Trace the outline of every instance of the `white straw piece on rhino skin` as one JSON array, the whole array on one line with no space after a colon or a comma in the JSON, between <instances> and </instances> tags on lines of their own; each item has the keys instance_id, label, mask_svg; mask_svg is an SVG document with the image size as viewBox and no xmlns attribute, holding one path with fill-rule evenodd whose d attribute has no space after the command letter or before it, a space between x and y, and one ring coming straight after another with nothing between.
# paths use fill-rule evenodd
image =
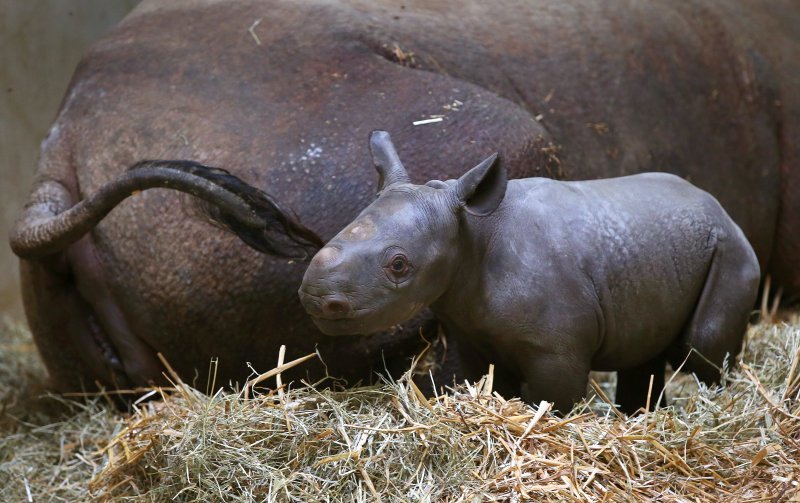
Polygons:
<instances>
[{"instance_id":1,"label":"white straw piece on rhino skin","mask_svg":"<svg viewBox=\"0 0 800 503\"><path fill-rule=\"evenodd\" d=\"M433 118L415 121L411 124L415 126L416 126L434 123L437 123L443 121L443 117L435 117Z\"/></svg>"}]
</instances>

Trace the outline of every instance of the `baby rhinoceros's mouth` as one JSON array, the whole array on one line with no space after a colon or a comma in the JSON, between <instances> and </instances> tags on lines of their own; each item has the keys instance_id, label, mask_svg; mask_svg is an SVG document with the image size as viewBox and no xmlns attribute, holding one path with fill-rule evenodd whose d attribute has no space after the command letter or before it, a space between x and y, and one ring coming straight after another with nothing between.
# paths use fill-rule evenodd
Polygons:
<instances>
[{"instance_id":1,"label":"baby rhinoceros's mouth","mask_svg":"<svg viewBox=\"0 0 800 503\"><path fill-rule=\"evenodd\" d=\"M346 295L336 292L322 292L304 285L298 292L302 304L307 313L311 316L313 322L325 335L365 335L375 332L374 327L370 327L364 318L364 311L356 310Z\"/></svg>"},{"instance_id":2,"label":"baby rhinoceros's mouth","mask_svg":"<svg viewBox=\"0 0 800 503\"><path fill-rule=\"evenodd\" d=\"M304 308L309 315L316 319L333 320L348 319L353 317L354 311L348 298L343 294L334 292L332 293L321 293L304 286L299 291L300 300Z\"/></svg>"}]
</instances>

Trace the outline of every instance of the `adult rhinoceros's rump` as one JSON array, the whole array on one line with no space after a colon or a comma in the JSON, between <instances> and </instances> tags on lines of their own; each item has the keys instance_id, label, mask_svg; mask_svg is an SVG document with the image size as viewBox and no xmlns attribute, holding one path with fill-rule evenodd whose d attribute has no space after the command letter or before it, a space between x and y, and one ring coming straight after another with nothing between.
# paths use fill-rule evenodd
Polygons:
<instances>
[{"instance_id":1,"label":"adult rhinoceros's rump","mask_svg":"<svg viewBox=\"0 0 800 503\"><path fill-rule=\"evenodd\" d=\"M495 154L457 180L413 186L385 132L374 132L370 141L381 180L379 197L315 256L306 272L299 293L307 312L323 332L334 335L378 332L406 320L428 305L457 339L465 362L472 362L480 372L491 362L498 363L512 394L514 378L526 380L531 400L549 399L564 413L584 394L590 369L619 371L617 397L622 409L629 413L646 404L648 375L655 374L653 394L658 397L664 385L664 365L668 359L677 369L688 356L685 368L707 383L716 381L726 355L737 355L759 284L759 263L745 236L713 197L672 174L652 173L584 182L566 182L537 178L508 181Z\"/></svg>"},{"instance_id":2,"label":"adult rhinoceros's rump","mask_svg":"<svg viewBox=\"0 0 800 503\"><path fill-rule=\"evenodd\" d=\"M129 18L96 45L79 67L43 151L34 194L56 194L59 205L35 204L20 219L21 236L42 218L93 195L141 159L189 159L223 168L272 194L278 203L324 239L330 238L375 196L364 139L375 128L392 130L413 178L455 178L471 159L499 150L511 177L556 176L585 179L659 170L675 172L716 196L752 242L763 268L791 294L800 288L798 129L800 114L800 6L794 1L720 1L534 0L523 2L434 1L144 1ZM220 378L240 377L247 360L260 369L271 366L281 344L288 345L288 358L319 349L332 375L362 379L385 364L416 349L417 327L371 339L321 337L295 296L306 265L261 255L198 216L190 197L157 188L125 200L83 238L69 246L60 242L47 258L23 259L23 290L29 323L51 373L62 386L78 386L81 379L113 384L116 374L98 353L116 355L125 378L136 384L158 375L154 354L160 350L187 379L206 368L209 356L220 356ZM413 127L412 122L443 114L442 121ZM323 366L303 368L318 378Z\"/></svg>"}]
</instances>

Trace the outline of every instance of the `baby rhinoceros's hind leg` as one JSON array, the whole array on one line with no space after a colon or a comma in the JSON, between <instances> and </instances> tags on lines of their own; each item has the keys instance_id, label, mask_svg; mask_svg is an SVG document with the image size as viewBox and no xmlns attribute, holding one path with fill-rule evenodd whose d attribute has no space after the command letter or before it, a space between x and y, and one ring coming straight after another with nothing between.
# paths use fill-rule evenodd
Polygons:
<instances>
[{"instance_id":1,"label":"baby rhinoceros's hind leg","mask_svg":"<svg viewBox=\"0 0 800 503\"><path fill-rule=\"evenodd\" d=\"M670 359L673 368L677 369L683 364L682 371L694 372L701 381L707 384L719 383L726 355L731 363L740 351L749 316L755 305L760 277L760 270L754 251L739 228L731 222L715 234L714 252L704 285L691 318L685 328L681 338Z\"/></svg>"}]
</instances>

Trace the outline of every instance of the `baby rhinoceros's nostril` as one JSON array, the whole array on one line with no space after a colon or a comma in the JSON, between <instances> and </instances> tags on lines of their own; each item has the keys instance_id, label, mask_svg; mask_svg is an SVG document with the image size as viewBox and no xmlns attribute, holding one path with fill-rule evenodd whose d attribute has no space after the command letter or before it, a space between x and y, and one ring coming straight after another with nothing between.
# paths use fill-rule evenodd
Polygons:
<instances>
[{"instance_id":1,"label":"baby rhinoceros's nostril","mask_svg":"<svg viewBox=\"0 0 800 503\"><path fill-rule=\"evenodd\" d=\"M322 304L322 308L323 314L329 316L342 315L348 313L350 310L350 305L346 299L337 296L325 299Z\"/></svg>"}]
</instances>

